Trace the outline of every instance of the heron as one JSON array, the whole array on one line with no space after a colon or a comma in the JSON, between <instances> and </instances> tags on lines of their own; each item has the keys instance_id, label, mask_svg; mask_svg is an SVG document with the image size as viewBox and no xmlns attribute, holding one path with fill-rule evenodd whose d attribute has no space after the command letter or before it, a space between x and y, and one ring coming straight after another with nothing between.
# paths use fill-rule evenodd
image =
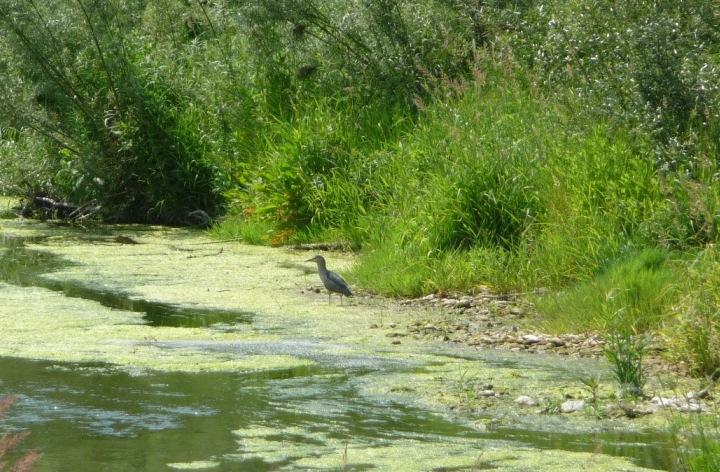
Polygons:
<instances>
[{"instance_id":1,"label":"heron","mask_svg":"<svg viewBox=\"0 0 720 472\"><path fill-rule=\"evenodd\" d=\"M317 262L318 271L320 278L328 292L329 305L331 301L331 294L334 292L340 294L342 305L342 299L343 295L352 296L352 292L350 290L348 285L342 277L335 272L327 270L325 258L317 254L316 256L306 261L307 262Z\"/></svg>"}]
</instances>

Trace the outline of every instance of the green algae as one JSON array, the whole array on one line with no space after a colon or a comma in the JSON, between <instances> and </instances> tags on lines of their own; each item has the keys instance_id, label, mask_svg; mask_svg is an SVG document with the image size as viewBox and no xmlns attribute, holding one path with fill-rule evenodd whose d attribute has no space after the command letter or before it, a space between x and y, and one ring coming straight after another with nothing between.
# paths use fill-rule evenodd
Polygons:
<instances>
[{"instance_id":1,"label":"green algae","mask_svg":"<svg viewBox=\"0 0 720 472\"><path fill-rule=\"evenodd\" d=\"M221 463L214 461L210 461L205 460L201 461L196 461L184 463L170 463L166 465L172 469L183 470L198 470L214 468L218 467Z\"/></svg>"},{"instance_id":2,"label":"green algae","mask_svg":"<svg viewBox=\"0 0 720 472\"><path fill-rule=\"evenodd\" d=\"M310 360L280 355L235 356L226 352L209 352L192 349L166 349L158 347L159 341L188 340L209 342L246 339L247 335L240 333L225 333L195 328L152 327L143 323L141 313L105 309L96 303L81 299L65 297L56 292L37 288L22 288L0 283L4 303L0 305L3 341L0 345L0 355L67 362L106 362L130 369L174 370L191 372L213 370L251 371L263 369L284 369L312 364ZM272 336L263 336L265 340L276 339Z\"/></svg>"},{"instance_id":3,"label":"green algae","mask_svg":"<svg viewBox=\"0 0 720 472\"><path fill-rule=\"evenodd\" d=\"M508 353L479 353L404 336L401 327L419 316L428 316L385 299L353 298L344 305L328 304L326 294L306 291L307 286L320 286L316 272L306 269L307 253L211 241L198 232L180 229L126 226L103 229L100 234L24 221L0 221L3 235L40 238L26 244L29 249L54 256L66 262L41 275L47 281L126 294L130 299L207 310L252 313L252 323L198 327L150 326L141 312L111 308L91 300L68 297L56 290L0 284L0 294L9 301L0 306L0 325L4 338L0 355L65 362L108 363L135 374L148 370L171 372L270 372L304 368L322 363L368 369L363 375L343 380L340 374L313 375L315 380L350 381L358 395L380 404L390 400L445 415L480 432L503 425L539 430L562 430L580 435L604 429L639 430L658 423L659 415L633 422L597 421L589 410L569 415L548 415L542 412L543 405L557 403L565 398L589 399L579 380L586 373L602 376L601 402L613 401L613 389L604 363ZM319 436L279 426L242 435L238 460L293 461L293 468L338 468L338 457L350 464L373 464L385 470L417 470L404 457L418 457L421 463L448 469L484 464L503 470L556 470L551 467L570 468L591 458L600 470L635 470L623 459L577 452L558 453L563 458L537 465L542 456L536 449L503 445L488 447L487 441L470 440L451 445L443 438L395 438L387 442L341 440L326 432ZM532 395L542 402L539 408L521 408L513 403L518 395ZM353 263L352 256L331 254L331 268L343 271ZM478 387L490 382L499 395L488 398L477 397ZM276 443L278 433L289 434L285 447ZM138 244L116 244L118 234Z\"/></svg>"},{"instance_id":4,"label":"green algae","mask_svg":"<svg viewBox=\"0 0 720 472\"><path fill-rule=\"evenodd\" d=\"M599 454L577 452L555 451L551 454L540 454L530 447L518 447L502 442L457 437L450 441L439 441L431 437L409 438L393 438L384 442L371 442L350 438L339 438L327 433L310 434L302 428L285 428L279 433L274 428L259 427L234 431L241 452L233 457L239 460L261 459L266 462L286 465L282 470L361 470L367 467L383 470L412 471L443 470L470 470L531 471L584 470L601 472L610 471L641 471L652 470L633 465L625 459Z\"/></svg>"}]
</instances>

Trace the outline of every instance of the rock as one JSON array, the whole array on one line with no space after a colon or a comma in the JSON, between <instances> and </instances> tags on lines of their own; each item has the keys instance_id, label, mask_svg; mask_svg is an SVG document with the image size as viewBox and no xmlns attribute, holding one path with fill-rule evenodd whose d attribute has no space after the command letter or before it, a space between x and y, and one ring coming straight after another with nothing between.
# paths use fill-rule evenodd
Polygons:
<instances>
[{"instance_id":1,"label":"rock","mask_svg":"<svg viewBox=\"0 0 720 472\"><path fill-rule=\"evenodd\" d=\"M516 404L523 406L527 406L529 407L536 406L538 403L535 399L529 396L525 395L520 395L522 396L519 396L514 400Z\"/></svg>"},{"instance_id":2,"label":"rock","mask_svg":"<svg viewBox=\"0 0 720 472\"><path fill-rule=\"evenodd\" d=\"M369 327L371 329L377 329L378 327L378 325L376 323L372 323Z\"/></svg>"},{"instance_id":3,"label":"rock","mask_svg":"<svg viewBox=\"0 0 720 472\"><path fill-rule=\"evenodd\" d=\"M481 389L486 390L491 390L495 387L492 384L488 383L481 385Z\"/></svg>"},{"instance_id":4,"label":"rock","mask_svg":"<svg viewBox=\"0 0 720 472\"><path fill-rule=\"evenodd\" d=\"M634 405L636 406L622 408L625 416L632 419L647 415L652 414L656 412L659 406L652 404L647 404L645 405Z\"/></svg>"},{"instance_id":5,"label":"rock","mask_svg":"<svg viewBox=\"0 0 720 472\"><path fill-rule=\"evenodd\" d=\"M392 322L388 324L389 328L395 328L397 326L396 323Z\"/></svg>"},{"instance_id":6,"label":"rock","mask_svg":"<svg viewBox=\"0 0 720 472\"><path fill-rule=\"evenodd\" d=\"M457 306L459 302L457 299L448 298L443 300L442 299L442 304L446 306L447 307L455 307Z\"/></svg>"},{"instance_id":7,"label":"rock","mask_svg":"<svg viewBox=\"0 0 720 472\"><path fill-rule=\"evenodd\" d=\"M397 340L394 340L390 343L396 345L401 344L401 341Z\"/></svg>"},{"instance_id":8,"label":"rock","mask_svg":"<svg viewBox=\"0 0 720 472\"><path fill-rule=\"evenodd\" d=\"M584 408L585 404L585 400L567 400L560 405L560 413L570 413L578 411Z\"/></svg>"},{"instance_id":9,"label":"rock","mask_svg":"<svg viewBox=\"0 0 720 472\"><path fill-rule=\"evenodd\" d=\"M520 316L524 315L524 311L522 308L515 306L510 309L510 313L516 316Z\"/></svg>"},{"instance_id":10,"label":"rock","mask_svg":"<svg viewBox=\"0 0 720 472\"><path fill-rule=\"evenodd\" d=\"M674 398L671 398L655 396L649 401L653 404L659 407L664 408L673 408L677 407L678 403L678 399Z\"/></svg>"},{"instance_id":11,"label":"rock","mask_svg":"<svg viewBox=\"0 0 720 472\"><path fill-rule=\"evenodd\" d=\"M705 388L697 392L692 391L688 393L688 398L691 399L701 399L705 398L709 396L709 388Z\"/></svg>"},{"instance_id":12,"label":"rock","mask_svg":"<svg viewBox=\"0 0 720 472\"><path fill-rule=\"evenodd\" d=\"M456 305L457 308L470 308L472 305L472 301L473 303L472 297L465 296L460 299Z\"/></svg>"},{"instance_id":13,"label":"rock","mask_svg":"<svg viewBox=\"0 0 720 472\"><path fill-rule=\"evenodd\" d=\"M547 343L555 347L559 347L567 345L565 341L558 337L552 337L547 340Z\"/></svg>"},{"instance_id":14,"label":"rock","mask_svg":"<svg viewBox=\"0 0 720 472\"><path fill-rule=\"evenodd\" d=\"M678 405L678 410L687 413L700 413L706 409L699 403L694 401L689 401Z\"/></svg>"},{"instance_id":15,"label":"rock","mask_svg":"<svg viewBox=\"0 0 720 472\"><path fill-rule=\"evenodd\" d=\"M496 393L492 390L478 390L476 393L477 397L492 397L496 395Z\"/></svg>"},{"instance_id":16,"label":"rock","mask_svg":"<svg viewBox=\"0 0 720 472\"><path fill-rule=\"evenodd\" d=\"M521 336L522 342L522 343L527 345L536 344L540 342L541 340L538 336L530 334L526 335Z\"/></svg>"},{"instance_id":17,"label":"rock","mask_svg":"<svg viewBox=\"0 0 720 472\"><path fill-rule=\"evenodd\" d=\"M672 408L682 412L702 412L704 409L703 405L694 399L687 400L679 398L672 398L654 396L650 401L651 403L655 405L659 408Z\"/></svg>"},{"instance_id":18,"label":"rock","mask_svg":"<svg viewBox=\"0 0 720 472\"><path fill-rule=\"evenodd\" d=\"M677 409L682 412L700 412L704 411L703 405L695 401L689 401L687 402L683 402L677 405Z\"/></svg>"}]
</instances>

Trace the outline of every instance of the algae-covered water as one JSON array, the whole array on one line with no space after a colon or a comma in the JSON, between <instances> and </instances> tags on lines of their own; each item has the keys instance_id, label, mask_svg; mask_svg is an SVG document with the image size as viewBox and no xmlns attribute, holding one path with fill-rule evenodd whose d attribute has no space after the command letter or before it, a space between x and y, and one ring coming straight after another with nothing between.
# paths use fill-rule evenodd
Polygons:
<instances>
[{"instance_id":1,"label":"algae-covered water","mask_svg":"<svg viewBox=\"0 0 720 472\"><path fill-rule=\"evenodd\" d=\"M555 415L513 404L516 395L531 394L548 404L580 390L580 375L607 376L606 366L597 362L524 355L499 351L479 351L406 337L403 326L421 314L383 299L353 298L341 307L336 299L329 306L326 295L302 289L319 283L304 253L212 241L195 232L175 229L123 226L84 230L11 219L0 221L0 393L19 396L4 425L32 431L23 447L40 449L44 454L36 470L68 471L157 470L482 470L553 471L558 470L623 471L672 468L672 448L667 436L652 423L597 421L589 414ZM352 263L351 257L330 254L331 267L342 270ZM474 391L490 382L499 396L480 400Z\"/></svg>"}]
</instances>

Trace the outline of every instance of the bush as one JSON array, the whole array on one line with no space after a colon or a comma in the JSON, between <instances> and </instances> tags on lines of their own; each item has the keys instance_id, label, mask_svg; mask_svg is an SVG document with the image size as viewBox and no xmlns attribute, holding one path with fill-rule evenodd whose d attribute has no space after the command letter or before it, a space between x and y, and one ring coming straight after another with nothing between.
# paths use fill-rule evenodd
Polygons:
<instances>
[{"instance_id":1,"label":"bush","mask_svg":"<svg viewBox=\"0 0 720 472\"><path fill-rule=\"evenodd\" d=\"M188 101L169 87L160 76L140 67L131 35L133 22L137 21L137 5L125 6L118 2L63 2L58 0L44 4L10 2L1 6L6 55L11 44L14 54L5 62L13 67L11 71L30 78L35 90L33 101L18 104L17 100L5 103L13 117L47 138L49 156L57 170L46 192L79 202L97 201L108 220L181 223L189 210L202 209L210 213L218 212L220 200L213 186L213 173L203 158L202 144L191 122L187 122ZM22 92L22 83L10 83L6 95ZM49 16L57 17L60 21L46 22Z\"/></svg>"},{"instance_id":2,"label":"bush","mask_svg":"<svg viewBox=\"0 0 720 472\"><path fill-rule=\"evenodd\" d=\"M570 88L590 112L621 118L626 126L642 128L654 136L658 161L663 168L693 167L697 152L710 143L716 153L720 135L720 128L716 124L720 115L720 55L720 17L717 5L700 0L669 1L618 3L608 1L588 3L546 2L539 6L500 2L495 14L512 25L514 33L510 42L517 57L537 71L543 83L551 90Z\"/></svg>"}]
</instances>

